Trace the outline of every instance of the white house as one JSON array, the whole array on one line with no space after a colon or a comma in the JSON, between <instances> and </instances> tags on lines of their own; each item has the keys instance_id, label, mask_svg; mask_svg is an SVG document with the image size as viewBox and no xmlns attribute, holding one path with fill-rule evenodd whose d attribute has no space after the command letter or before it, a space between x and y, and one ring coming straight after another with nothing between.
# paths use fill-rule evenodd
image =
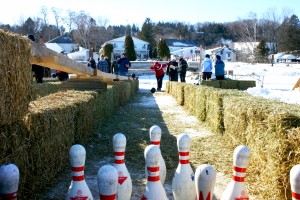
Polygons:
<instances>
[{"instance_id":1,"label":"white house","mask_svg":"<svg viewBox=\"0 0 300 200\"><path fill-rule=\"evenodd\" d=\"M74 44L71 38L64 36L60 36L58 37L53 39L45 43L46 47L55 51L59 53L64 52L64 54L67 54L75 51L79 48L77 44Z\"/></svg>"},{"instance_id":2,"label":"white house","mask_svg":"<svg viewBox=\"0 0 300 200\"><path fill-rule=\"evenodd\" d=\"M170 52L170 54L175 56L177 57L181 56L185 59L191 61L199 61L200 59L200 52L202 52L202 58L205 57L205 53L204 51L200 51L200 48L195 46L191 47L189 47L180 49L175 51Z\"/></svg>"},{"instance_id":3,"label":"white house","mask_svg":"<svg viewBox=\"0 0 300 200\"><path fill-rule=\"evenodd\" d=\"M140 39L133 37L132 37L137 58L138 59L142 60L143 59L148 59L149 57L149 47L148 49L149 43ZM110 40L104 43L102 46L103 47L107 44L112 44L114 48L113 50L113 54L116 55L121 55L125 50L125 40L126 36L124 36L122 37L116 38L112 40Z\"/></svg>"},{"instance_id":4,"label":"white house","mask_svg":"<svg viewBox=\"0 0 300 200\"><path fill-rule=\"evenodd\" d=\"M90 56L89 55L89 49L83 48L84 47L79 47L79 51L74 52L67 54L68 57L72 59L80 62L87 63L88 60ZM93 52L93 56L94 60L98 61L99 55L97 53Z\"/></svg>"},{"instance_id":5,"label":"white house","mask_svg":"<svg viewBox=\"0 0 300 200\"><path fill-rule=\"evenodd\" d=\"M205 53L210 55L214 60L215 58L216 55L220 55L222 60L225 61L230 61L235 62L236 60L236 53L231 49L225 46L221 47L219 47L211 49L209 49L205 50Z\"/></svg>"}]
</instances>

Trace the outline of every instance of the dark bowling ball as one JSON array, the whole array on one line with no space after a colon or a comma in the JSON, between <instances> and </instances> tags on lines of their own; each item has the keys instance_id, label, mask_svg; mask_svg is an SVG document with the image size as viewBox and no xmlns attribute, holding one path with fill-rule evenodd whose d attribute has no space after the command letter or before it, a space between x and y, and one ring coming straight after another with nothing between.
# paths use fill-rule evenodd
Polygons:
<instances>
[{"instance_id":1,"label":"dark bowling ball","mask_svg":"<svg viewBox=\"0 0 300 200\"><path fill-rule=\"evenodd\" d=\"M152 92L150 93L155 93L156 91L155 87L154 89L153 87L150 91Z\"/></svg>"}]
</instances>

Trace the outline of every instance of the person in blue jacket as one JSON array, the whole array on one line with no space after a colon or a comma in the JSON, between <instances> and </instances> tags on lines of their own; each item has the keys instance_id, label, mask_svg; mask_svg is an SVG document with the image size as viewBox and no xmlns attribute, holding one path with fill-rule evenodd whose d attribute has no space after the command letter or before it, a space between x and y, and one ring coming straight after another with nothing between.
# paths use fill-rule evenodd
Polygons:
<instances>
[{"instance_id":1,"label":"person in blue jacket","mask_svg":"<svg viewBox=\"0 0 300 200\"><path fill-rule=\"evenodd\" d=\"M217 80L224 80L225 78L225 63L221 60L221 56L220 55L216 55L216 59L214 67L215 69L215 75Z\"/></svg>"},{"instance_id":2,"label":"person in blue jacket","mask_svg":"<svg viewBox=\"0 0 300 200\"><path fill-rule=\"evenodd\" d=\"M121 57L117 62L119 65L119 75L123 76L127 76L128 74L128 70L131 66L131 62L127 59L125 54L123 53Z\"/></svg>"}]
</instances>

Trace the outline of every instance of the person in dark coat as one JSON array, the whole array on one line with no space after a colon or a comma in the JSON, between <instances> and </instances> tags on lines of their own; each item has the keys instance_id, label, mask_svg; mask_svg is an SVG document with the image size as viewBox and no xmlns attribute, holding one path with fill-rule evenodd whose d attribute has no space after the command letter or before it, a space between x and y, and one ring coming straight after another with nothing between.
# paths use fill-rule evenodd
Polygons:
<instances>
[{"instance_id":1,"label":"person in dark coat","mask_svg":"<svg viewBox=\"0 0 300 200\"><path fill-rule=\"evenodd\" d=\"M127 59L125 54L123 52L122 56L117 62L119 65L119 73L121 76L125 76L128 75L128 70L131 66L131 62Z\"/></svg>"},{"instance_id":2,"label":"person in dark coat","mask_svg":"<svg viewBox=\"0 0 300 200\"><path fill-rule=\"evenodd\" d=\"M92 69L96 69L96 62L93 57L90 57L88 64L88 66L92 68Z\"/></svg>"},{"instance_id":3,"label":"person in dark coat","mask_svg":"<svg viewBox=\"0 0 300 200\"><path fill-rule=\"evenodd\" d=\"M119 66L118 62L117 62L120 57L119 55L116 55L115 59L112 63L111 69L111 73L115 74L116 75L120 74L119 73Z\"/></svg>"},{"instance_id":4,"label":"person in dark coat","mask_svg":"<svg viewBox=\"0 0 300 200\"><path fill-rule=\"evenodd\" d=\"M171 57L171 61L168 64L167 70L166 73L169 77L169 81L174 81L178 82L178 70L177 72L178 66L178 62L176 62L176 57L172 55Z\"/></svg>"},{"instance_id":5,"label":"person in dark coat","mask_svg":"<svg viewBox=\"0 0 300 200\"><path fill-rule=\"evenodd\" d=\"M225 78L225 63L221 60L221 56L220 55L216 55L216 59L214 69L215 67L215 75L217 80L224 80Z\"/></svg>"},{"instance_id":6,"label":"person in dark coat","mask_svg":"<svg viewBox=\"0 0 300 200\"><path fill-rule=\"evenodd\" d=\"M107 61L108 65L108 73L109 73L113 72L111 70L111 61L107 58L109 57L105 56L105 60Z\"/></svg>"},{"instance_id":7,"label":"person in dark coat","mask_svg":"<svg viewBox=\"0 0 300 200\"><path fill-rule=\"evenodd\" d=\"M32 64L32 71L34 72L34 76L36 81L36 83L43 83L44 71L44 67L40 66L41 65ZM35 38L34 35L28 35L27 38L32 41L35 42Z\"/></svg>"},{"instance_id":8,"label":"person in dark coat","mask_svg":"<svg viewBox=\"0 0 300 200\"><path fill-rule=\"evenodd\" d=\"M186 73L188 66L187 61L186 63L186 59L185 61L181 55L179 58L178 68L178 72L180 76L180 81L182 82L186 82L185 77L186 79Z\"/></svg>"}]
</instances>

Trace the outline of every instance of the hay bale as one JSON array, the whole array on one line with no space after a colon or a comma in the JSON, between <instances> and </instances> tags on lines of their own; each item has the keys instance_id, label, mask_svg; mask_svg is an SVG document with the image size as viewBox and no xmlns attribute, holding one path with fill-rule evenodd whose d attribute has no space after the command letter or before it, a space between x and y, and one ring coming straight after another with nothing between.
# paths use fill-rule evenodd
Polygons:
<instances>
[{"instance_id":1,"label":"hay bale","mask_svg":"<svg viewBox=\"0 0 300 200\"><path fill-rule=\"evenodd\" d=\"M44 82L43 84L39 83L33 83L32 86L32 101L47 95L58 92L59 84L60 86L61 82L56 81L58 82Z\"/></svg>"},{"instance_id":2,"label":"hay bale","mask_svg":"<svg viewBox=\"0 0 300 200\"><path fill-rule=\"evenodd\" d=\"M208 86L216 88L221 88L220 81L215 79L212 79L208 80L203 80L201 81L201 85L206 86Z\"/></svg>"},{"instance_id":3,"label":"hay bale","mask_svg":"<svg viewBox=\"0 0 300 200\"><path fill-rule=\"evenodd\" d=\"M238 87L238 81L236 80L227 79L225 80L219 80L220 84L220 88L225 89L237 89Z\"/></svg>"},{"instance_id":4,"label":"hay bale","mask_svg":"<svg viewBox=\"0 0 300 200\"><path fill-rule=\"evenodd\" d=\"M31 47L26 38L22 37L18 35L6 32L0 29L0 48L1 46L0 55L0 99L0 125L7 125L15 122L22 119L22 118L27 112L29 103L31 99L32 87L31 88L32 77L30 60L31 58Z\"/></svg>"},{"instance_id":5,"label":"hay bale","mask_svg":"<svg viewBox=\"0 0 300 200\"><path fill-rule=\"evenodd\" d=\"M185 108L190 114L195 115L196 108L197 106L195 102L196 98L196 90L199 86L188 84L187 83L184 87L184 103L183 103Z\"/></svg>"},{"instance_id":6,"label":"hay bale","mask_svg":"<svg viewBox=\"0 0 300 200\"><path fill-rule=\"evenodd\" d=\"M224 123L225 133L224 131L224 136L229 138L232 143L233 146L236 146L241 143L244 144L246 143L246 139L245 132L248 126L247 109L253 105L247 100L252 98L251 97L248 93L237 93L237 95L227 95L223 96L223 105Z\"/></svg>"},{"instance_id":7,"label":"hay bale","mask_svg":"<svg viewBox=\"0 0 300 200\"><path fill-rule=\"evenodd\" d=\"M205 86L199 86L201 87L196 87L195 92L195 105L196 105L194 109L195 109L195 116L201 121L205 121L206 117L206 102L207 96L205 90L206 92L207 87Z\"/></svg>"},{"instance_id":8,"label":"hay bale","mask_svg":"<svg viewBox=\"0 0 300 200\"><path fill-rule=\"evenodd\" d=\"M238 89L241 90L247 90L247 89L252 87L256 87L256 81L246 80L239 80L238 83Z\"/></svg>"}]
</instances>

